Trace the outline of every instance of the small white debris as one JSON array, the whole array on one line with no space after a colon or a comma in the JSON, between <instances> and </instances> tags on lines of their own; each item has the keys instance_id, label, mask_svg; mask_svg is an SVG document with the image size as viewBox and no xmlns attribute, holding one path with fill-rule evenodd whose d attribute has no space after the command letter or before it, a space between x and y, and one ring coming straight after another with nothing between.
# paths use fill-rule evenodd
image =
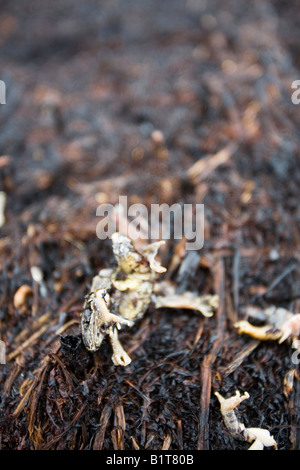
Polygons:
<instances>
[{"instance_id":1,"label":"small white debris","mask_svg":"<svg viewBox=\"0 0 300 470\"><path fill-rule=\"evenodd\" d=\"M31 271L31 275L34 281L39 284L42 282L44 276L42 270L37 266L32 266L30 270Z\"/></svg>"}]
</instances>

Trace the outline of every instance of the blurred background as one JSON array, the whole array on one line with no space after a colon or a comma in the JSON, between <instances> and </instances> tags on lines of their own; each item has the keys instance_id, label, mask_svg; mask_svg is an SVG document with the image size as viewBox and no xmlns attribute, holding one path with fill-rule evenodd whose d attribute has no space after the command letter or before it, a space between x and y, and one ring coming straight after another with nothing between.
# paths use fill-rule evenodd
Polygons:
<instances>
[{"instance_id":1,"label":"blurred background","mask_svg":"<svg viewBox=\"0 0 300 470\"><path fill-rule=\"evenodd\" d=\"M48 5L26 0L16 3L1 1L0 26L1 79L6 83L7 103L0 108L1 186L6 195L6 219L9 224L50 221L63 226L70 222L74 230L83 230L82 224L96 224L95 209L99 203L117 201L119 195L127 195L130 202L205 202L207 211L206 238L225 236L246 243L278 243L282 238L293 243L292 230L299 222L298 108L291 101L291 82L299 77L298 30L299 2L267 1L207 1L203 0L169 1L54 1ZM192 167L195 162L225 149L233 143L226 158L208 160L204 168Z\"/></svg>"}]
</instances>

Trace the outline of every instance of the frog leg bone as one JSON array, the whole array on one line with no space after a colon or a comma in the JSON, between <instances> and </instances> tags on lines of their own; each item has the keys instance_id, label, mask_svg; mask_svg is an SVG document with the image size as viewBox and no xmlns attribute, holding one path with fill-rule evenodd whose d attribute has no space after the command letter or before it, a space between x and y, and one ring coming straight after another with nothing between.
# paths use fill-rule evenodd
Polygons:
<instances>
[{"instance_id":1,"label":"frog leg bone","mask_svg":"<svg viewBox=\"0 0 300 470\"><path fill-rule=\"evenodd\" d=\"M292 339L296 339L300 334L300 313L296 313L298 314L294 314L290 317L281 325L280 330L282 335L279 341L279 343L280 343L284 342L287 338L291 337Z\"/></svg>"},{"instance_id":2,"label":"frog leg bone","mask_svg":"<svg viewBox=\"0 0 300 470\"><path fill-rule=\"evenodd\" d=\"M159 248L166 243L164 242L166 241L159 241L148 245L142 249L141 248L141 252L145 258L146 258L149 263L150 267L154 272L158 273L162 273L166 272L167 269L165 267L161 266L160 262L155 259L156 256Z\"/></svg>"},{"instance_id":3,"label":"frog leg bone","mask_svg":"<svg viewBox=\"0 0 300 470\"><path fill-rule=\"evenodd\" d=\"M155 307L158 308L164 307L169 308L179 308L196 310L203 314L203 316L208 317L213 316L214 310L218 305L218 295L209 296L211 295L201 296L191 296L176 294L168 296L159 296L155 297Z\"/></svg>"},{"instance_id":4,"label":"frog leg bone","mask_svg":"<svg viewBox=\"0 0 300 470\"><path fill-rule=\"evenodd\" d=\"M131 359L123 348L119 340L117 330L121 329L121 324L124 324L128 326L132 326L133 322L122 317L114 314L110 312L107 305L107 301L105 299L107 294L106 291L99 289L96 293L95 305L100 313L101 311L101 330L105 329L106 334L108 334L113 351L112 360L115 365L127 366L131 361Z\"/></svg>"},{"instance_id":5,"label":"frog leg bone","mask_svg":"<svg viewBox=\"0 0 300 470\"><path fill-rule=\"evenodd\" d=\"M116 325L118 329L121 329L121 324L124 324L128 326L132 326L133 322L122 317L114 314L109 311L108 306L108 302L106 299L108 295L106 291L100 289L94 292L95 296L95 305L100 314L101 320L101 326L108 327L112 322Z\"/></svg>"},{"instance_id":6,"label":"frog leg bone","mask_svg":"<svg viewBox=\"0 0 300 470\"><path fill-rule=\"evenodd\" d=\"M155 283L154 291L152 298L156 308L166 307L167 308L179 308L196 310L203 314L206 317L211 317L213 314L215 309L217 309L219 304L219 299L218 295L207 295L199 296L189 291L179 294L176 293L175 288L171 283L167 282Z\"/></svg>"},{"instance_id":7,"label":"frog leg bone","mask_svg":"<svg viewBox=\"0 0 300 470\"><path fill-rule=\"evenodd\" d=\"M287 316L286 320L277 328L275 328L269 324L259 327L253 325L245 320L239 321L233 324L238 330L239 333L244 333L249 335L260 340L276 340L280 343L284 342L286 339L291 338L294 340L300 335L300 313Z\"/></svg>"},{"instance_id":8,"label":"frog leg bone","mask_svg":"<svg viewBox=\"0 0 300 470\"><path fill-rule=\"evenodd\" d=\"M252 324L245 320L242 320L234 323L234 327L238 329L238 333L242 334L246 334L254 338L265 341L270 340L278 340L281 338L282 334L280 330L274 328L270 325L260 326L260 327L252 325Z\"/></svg>"}]
</instances>

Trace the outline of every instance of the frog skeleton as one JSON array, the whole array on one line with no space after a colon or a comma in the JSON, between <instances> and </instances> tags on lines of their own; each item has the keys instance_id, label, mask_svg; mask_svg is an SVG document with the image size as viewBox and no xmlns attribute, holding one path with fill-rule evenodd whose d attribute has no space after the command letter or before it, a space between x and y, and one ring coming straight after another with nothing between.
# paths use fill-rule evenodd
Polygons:
<instances>
[{"instance_id":1,"label":"frog skeleton","mask_svg":"<svg viewBox=\"0 0 300 470\"><path fill-rule=\"evenodd\" d=\"M132 361L122 346L118 337L118 331L124 325L130 327L145 314L152 301L157 309L163 307L172 308L185 308L197 310L207 317L212 316L214 310L218 305L218 296L214 295L197 296L191 292L185 292L181 294L176 294L175 288L172 284L165 281L161 283L157 282L157 275L167 271L155 258L159 248L166 242L160 241L152 243L138 250L133 246L132 241L127 237L117 232L111 236L113 252L117 263L116 268L108 269L102 269L93 279L90 292L85 298L84 306L81 315L81 326L84 345L89 351L94 352L99 349L105 336L108 335L113 351L112 360L115 365L127 366Z\"/></svg>"}]
</instances>

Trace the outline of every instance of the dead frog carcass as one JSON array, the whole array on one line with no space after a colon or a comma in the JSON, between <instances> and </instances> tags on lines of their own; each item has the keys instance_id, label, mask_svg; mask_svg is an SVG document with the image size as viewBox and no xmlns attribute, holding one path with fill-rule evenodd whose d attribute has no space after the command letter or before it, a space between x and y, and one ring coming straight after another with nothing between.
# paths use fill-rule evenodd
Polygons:
<instances>
[{"instance_id":1,"label":"dead frog carcass","mask_svg":"<svg viewBox=\"0 0 300 470\"><path fill-rule=\"evenodd\" d=\"M131 327L135 321L142 317L147 310L150 302L153 302L156 308L164 307L171 308L185 308L197 310L207 317L212 317L214 309L218 307L218 296L214 295L198 296L190 291L182 294L176 294L174 285L164 282L157 282L157 275L166 271L155 258L159 247L166 242L161 241L150 244L139 250L135 248L129 238L117 232L112 235L112 246L117 264L115 268L109 269L102 269L93 279L90 293L86 296L83 310L81 316L81 322L83 342L88 350L94 352L99 349L105 336L109 336L113 352L112 359L115 365L127 366L131 360L119 341L118 330L124 325Z\"/></svg>"}]
</instances>

